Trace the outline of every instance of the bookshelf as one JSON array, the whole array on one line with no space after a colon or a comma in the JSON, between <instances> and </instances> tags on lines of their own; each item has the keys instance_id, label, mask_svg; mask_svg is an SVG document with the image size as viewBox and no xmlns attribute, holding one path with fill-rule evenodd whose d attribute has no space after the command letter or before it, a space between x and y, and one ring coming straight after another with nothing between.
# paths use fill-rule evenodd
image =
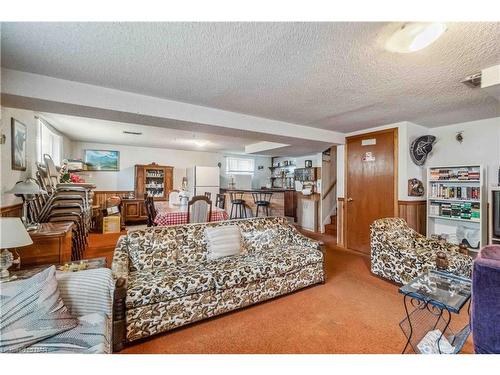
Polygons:
<instances>
[{"instance_id":1,"label":"bookshelf","mask_svg":"<svg viewBox=\"0 0 500 375\"><path fill-rule=\"evenodd\" d=\"M448 242L459 244L465 238L469 244L469 250L476 252L486 243L487 198L485 168L481 165L442 166L428 167L427 172L427 237L444 236Z\"/></svg>"}]
</instances>

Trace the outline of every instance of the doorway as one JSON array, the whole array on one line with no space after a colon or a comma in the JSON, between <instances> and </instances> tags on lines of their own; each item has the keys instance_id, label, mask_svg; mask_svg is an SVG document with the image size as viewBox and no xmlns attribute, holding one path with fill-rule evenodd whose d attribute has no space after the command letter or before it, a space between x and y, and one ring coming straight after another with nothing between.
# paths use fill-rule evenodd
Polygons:
<instances>
[{"instance_id":1,"label":"doorway","mask_svg":"<svg viewBox=\"0 0 500 375\"><path fill-rule=\"evenodd\" d=\"M346 247L370 255L370 237L369 228L373 221L380 218L397 216L397 148L398 128L374 132L358 135L346 138L346 170L345 175L346 185L345 218L346 226L345 231Z\"/></svg>"}]
</instances>

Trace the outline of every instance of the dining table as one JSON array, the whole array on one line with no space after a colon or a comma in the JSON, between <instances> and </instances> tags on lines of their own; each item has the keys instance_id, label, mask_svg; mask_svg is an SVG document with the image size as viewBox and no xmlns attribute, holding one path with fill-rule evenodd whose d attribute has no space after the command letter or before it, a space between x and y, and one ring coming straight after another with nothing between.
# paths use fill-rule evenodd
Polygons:
<instances>
[{"instance_id":1,"label":"dining table","mask_svg":"<svg viewBox=\"0 0 500 375\"><path fill-rule=\"evenodd\" d=\"M167 226L183 224L187 224L188 205L175 205L168 202L155 202L155 208L157 212L154 223L159 226ZM212 207L210 221L219 221L228 220L229 216L225 210L217 207Z\"/></svg>"}]
</instances>

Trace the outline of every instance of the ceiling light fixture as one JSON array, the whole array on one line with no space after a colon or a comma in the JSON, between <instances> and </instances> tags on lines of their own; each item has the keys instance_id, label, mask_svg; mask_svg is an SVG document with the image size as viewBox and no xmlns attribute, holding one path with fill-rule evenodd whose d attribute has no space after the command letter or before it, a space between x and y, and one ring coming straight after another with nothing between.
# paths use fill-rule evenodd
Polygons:
<instances>
[{"instance_id":1,"label":"ceiling light fixture","mask_svg":"<svg viewBox=\"0 0 500 375\"><path fill-rule=\"evenodd\" d=\"M428 46L437 40L447 29L446 24L437 22L433 23L426 23L416 22L414 23L409 23L405 24L388 39L385 46L386 49L392 52L403 53L409 53L418 51Z\"/></svg>"}]
</instances>

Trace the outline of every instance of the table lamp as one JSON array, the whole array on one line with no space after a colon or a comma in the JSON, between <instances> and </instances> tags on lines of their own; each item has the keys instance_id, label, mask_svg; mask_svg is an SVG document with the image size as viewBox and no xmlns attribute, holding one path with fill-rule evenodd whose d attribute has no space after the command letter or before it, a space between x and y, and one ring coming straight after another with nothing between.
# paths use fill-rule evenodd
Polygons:
<instances>
[{"instance_id":1,"label":"table lamp","mask_svg":"<svg viewBox=\"0 0 500 375\"><path fill-rule=\"evenodd\" d=\"M13 188L5 192L10 194L23 195L24 199L23 206L23 213L22 220L27 230L29 231L38 229L39 224L33 221L28 218L28 204L35 199L35 195L42 194L48 194L45 190L41 189L36 180L30 177L23 181L20 181L15 184Z\"/></svg>"},{"instance_id":2,"label":"table lamp","mask_svg":"<svg viewBox=\"0 0 500 375\"><path fill-rule=\"evenodd\" d=\"M31 245L33 242L20 218L1 217L0 220L0 279L5 279L9 277L9 273L8 269L14 262L13 254L6 249L11 249Z\"/></svg>"}]
</instances>

